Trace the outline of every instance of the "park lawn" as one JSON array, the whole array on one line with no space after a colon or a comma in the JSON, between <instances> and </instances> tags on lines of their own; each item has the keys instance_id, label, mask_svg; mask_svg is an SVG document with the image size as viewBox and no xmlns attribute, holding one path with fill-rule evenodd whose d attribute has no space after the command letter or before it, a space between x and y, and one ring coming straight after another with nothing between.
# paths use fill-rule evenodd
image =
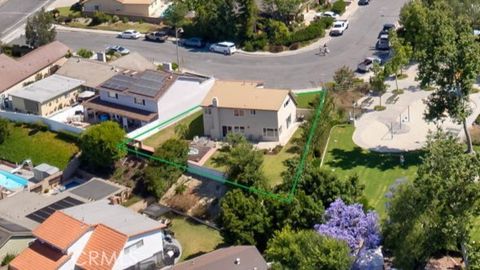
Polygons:
<instances>
[{"instance_id":1,"label":"park lawn","mask_svg":"<svg viewBox=\"0 0 480 270\"><path fill-rule=\"evenodd\" d=\"M69 161L79 150L77 143L65 135L48 131L40 131L29 127L25 125L15 124L11 124L11 134L3 144L0 144L0 158L13 162L19 163L26 159L31 159L34 164L47 163L57 167L62 170L66 167Z\"/></svg>"},{"instance_id":2,"label":"park lawn","mask_svg":"<svg viewBox=\"0 0 480 270\"><path fill-rule=\"evenodd\" d=\"M175 126L180 124L184 124L189 127L189 131L187 135L187 139L191 140L196 136L203 136L204 132L203 127L203 115L202 111L198 111L188 116L174 124L167 127L163 129L142 141L144 144L155 148L159 146L169 139L175 137Z\"/></svg>"},{"instance_id":3,"label":"park lawn","mask_svg":"<svg viewBox=\"0 0 480 270\"><path fill-rule=\"evenodd\" d=\"M303 93L297 94L295 95L295 99L297 102L297 107L302 108L311 108L311 103L315 101L314 100L318 98L320 94L318 92L314 92L312 93Z\"/></svg>"},{"instance_id":4,"label":"park lawn","mask_svg":"<svg viewBox=\"0 0 480 270\"><path fill-rule=\"evenodd\" d=\"M273 187L283 182L282 173L285 169L283 162L288 159L295 157L298 154L292 142L295 138L299 138L302 134L301 130L299 127L295 132L295 133L290 140L281 150L278 154L272 155L267 155L269 154L264 155L263 169L264 173L268 180L271 187Z\"/></svg>"},{"instance_id":5,"label":"park lawn","mask_svg":"<svg viewBox=\"0 0 480 270\"><path fill-rule=\"evenodd\" d=\"M394 183L397 178L405 178L412 181L416 174L418 164L420 163L419 152L404 153L405 161L404 166L400 166L400 159L399 154L385 154L377 153L362 149L354 144L352 139L354 127L350 125L341 125L333 128L325 157L323 168L330 170L339 176L345 178L354 174L358 175L361 183L365 185L364 193L369 202L370 206L374 207L382 218L385 217L385 205L386 199L385 195L390 185Z\"/></svg>"},{"instance_id":6,"label":"park lawn","mask_svg":"<svg viewBox=\"0 0 480 270\"><path fill-rule=\"evenodd\" d=\"M223 238L220 234L220 232L200 223L195 223L188 220L184 217L175 216L171 219L172 221L170 229L174 232L176 238L180 243L182 247L183 253L181 257L181 261L186 260L199 255L210 252L223 245Z\"/></svg>"}]
</instances>

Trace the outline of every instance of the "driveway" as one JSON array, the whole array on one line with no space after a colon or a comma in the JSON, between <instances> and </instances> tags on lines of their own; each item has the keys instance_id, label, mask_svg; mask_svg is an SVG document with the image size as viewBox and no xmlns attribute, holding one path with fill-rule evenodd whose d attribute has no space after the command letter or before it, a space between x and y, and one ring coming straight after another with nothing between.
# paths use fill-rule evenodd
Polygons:
<instances>
[{"instance_id":1,"label":"driveway","mask_svg":"<svg viewBox=\"0 0 480 270\"><path fill-rule=\"evenodd\" d=\"M293 55L254 55L238 54L231 56L216 54L203 50L180 48L180 65L184 68L208 75L212 75L220 79L249 80L257 80L264 81L267 87L291 88L295 89L317 87L320 83L331 80L334 71L344 65L354 68L363 58L371 55L375 52L374 47L378 34L384 23L397 21L400 9L407 0L374 0L370 5L360 7L350 18L350 26L343 36L333 38L328 42L331 53L326 56L317 56L317 50L308 51ZM121 40L110 34L102 33L74 32L60 30L56 38L76 50L83 47L95 50L103 50L106 46L114 44L122 45L133 51L137 51L147 58L159 62L176 61L175 46L171 41L163 44L148 42L141 40Z\"/></svg>"},{"instance_id":2,"label":"driveway","mask_svg":"<svg viewBox=\"0 0 480 270\"><path fill-rule=\"evenodd\" d=\"M25 22L27 17L34 13L42 7L53 1L51 0L0 0L0 40L7 42L11 40L8 40L8 35L16 31L23 31L23 27L21 27Z\"/></svg>"}]
</instances>

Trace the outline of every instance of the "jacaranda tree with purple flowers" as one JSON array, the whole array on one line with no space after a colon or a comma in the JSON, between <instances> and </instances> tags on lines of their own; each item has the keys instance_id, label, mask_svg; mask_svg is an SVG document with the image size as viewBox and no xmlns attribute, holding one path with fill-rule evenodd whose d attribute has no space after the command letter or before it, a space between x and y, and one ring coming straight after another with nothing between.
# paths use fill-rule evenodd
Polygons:
<instances>
[{"instance_id":1,"label":"jacaranda tree with purple flowers","mask_svg":"<svg viewBox=\"0 0 480 270\"><path fill-rule=\"evenodd\" d=\"M346 205L341 199L336 199L325 212L325 216L326 224L315 224L315 230L320 234L337 239L346 241L352 252L356 251L363 245L368 249L379 247L380 239L380 235L378 221L378 216L375 211L364 212L361 204Z\"/></svg>"}]
</instances>

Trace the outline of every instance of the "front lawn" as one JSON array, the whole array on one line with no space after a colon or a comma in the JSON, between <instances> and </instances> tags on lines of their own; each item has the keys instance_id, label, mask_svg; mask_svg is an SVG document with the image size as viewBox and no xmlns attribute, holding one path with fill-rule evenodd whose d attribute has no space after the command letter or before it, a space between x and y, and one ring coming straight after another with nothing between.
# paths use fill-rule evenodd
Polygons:
<instances>
[{"instance_id":1,"label":"front lawn","mask_svg":"<svg viewBox=\"0 0 480 270\"><path fill-rule=\"evenodd\" d=\"M81 11L77 11L73 9L69 6L65 7L63 7L55 8L59 11L59 15L63 17L77 17L81 16Z\"/></svg>"},{"instance_id":2,"label":"front lawn","mask_svg":"<svg viewBox=\"0 0 480 270\"><path fill-rule=\"evenodd\" d=\"M3 144L0 144L0 158L13 162L19 163L26 159L31 159L34 164L47 163L57 167L62 170L66 167L69 161L79 150L77 143L67 136L60 133L55 133L48 131L41 131L35 128L32 128L22 124L11 124L11 134Z\"/></svg>"},{"instance_id":3,"label":"front lawn","mask_svg":"<svg viewBox=\"0 0 480 270\"><path fill-rule=\"evenodd\" d=\"M404 153L405 164L400 167L400 154L385 154L377 153L362 149L354 144L352 139L354 127L349 125L333 127L323 166L325 169L330 170L339 176L345 178L354 174L358 175L361 183L365 185L365 195L369 201L369 204L376 209L381 217L385 217L385 204L386 200L385 195L390 185L394 183L396 179L405 178L409 180L413 180L416 174L418 164L420 163L419 152Z\"/></svg>"},{"instance_id":4,"label":"front lawn","mask_svg":"<svg viewBox=\"0 0 480 270\"><path fill-rule=\"evenodd\" d=\"M183 251L181 261L207 253L216 249L223 244L223 238L220 234L220 232L202 224L193 222L184 217L174 216L176 217L171 218L172 221L170 229L174 232L176 238L181 244Z\"/></svg>"},{"instance_id":5,"label":"front lawn","mask_svg":"<svg viewBox=\"0 0 480 270\"><path fill-rule=\"evenodd\" d=\"M309 93L299 93L295 95L295 99L297 102L297 107L300 108L312 108L312 105L314 101L318 98L320 94L317 92L311 92Z\"/></svg>"},{"instance_id":6,"label":"front lawn","mask_svg":"<svg viewBox=\"0 0 480 270\"><path fill-rule=\"evenodd\" d=\"M144 144L155 148L159 146L169 139L175 136L175 126L182 124L185 124L188 128L187 140L192 140L195 136L204 136L203 125L203 115L202 111L198 111L186 117L180 121L163 129L142 141Z\"/></svg>"}]
</instances>

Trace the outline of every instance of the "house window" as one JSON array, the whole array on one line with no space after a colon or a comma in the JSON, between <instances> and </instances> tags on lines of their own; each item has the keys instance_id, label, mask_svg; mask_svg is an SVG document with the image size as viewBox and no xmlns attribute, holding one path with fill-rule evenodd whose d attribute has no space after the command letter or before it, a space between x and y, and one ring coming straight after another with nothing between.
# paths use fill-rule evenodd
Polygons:
<instances>
[{"instance_id":1,"label":"house window","mask_svg":"<svg viewBox=\"0 0 480 270\"><path fill-rule=\"evenodd\" d=\"M237 133L243 133L241 134L245 133L245 127L241 126L235 126L234 128L234 132Z\"/></svg>"},{"instance_id":2,"label":"house window","mask_svg":"<svg viewBox=\"0 0 480 270\"><path fill-rule=\"evenodd\" d=\"M108 97L118 99L118 93L112 92L108 92Z\"/></svg>"},{"instance_id":3,"label":"house window","mask_svg":"<svg viewBox=\"0 0 480 270\"><path fill-rule=\"evenodd\" d=\"M135 104L145 105L145 99L142 99L134 97L134 100Z\"/></svg>"},{"instance_id":4,"label":"house window","mask_svg":"<svg viewBox=\"0 0 480 270\"><path fill-rule=\"evenodd\" d=\"M276 128L264 128L263 131L263 136L268 137L278 137L278 129Z\"/></svg>"},{"instance_id":5,"label":"house window","mask_svg":"<svg viewBox=\"0 0 480 270\"><path fill-rule=\"evenodd\" d=\"M211 108L205 108L205 114L207 115L211 115L212 113Z\"/></svg>"},{"instance_id":6,"label":"house window","mask_svg":"<svg viewBox=\"0 0 480 270\"><path fill-rule=\"evenodd\" d=\"M240 117L238 116L244 116L244 110L236 109L234 111L234 116Z\"/></svg>"},{"instance_id":7,"label":"house window","mask_svg":"<svg viewBox=\"0 0 480 270\"><path fill-rule=\"evenodd\" d=\"M256 110L250 110L250 115L256 115Z\"/></svg>"},{"instance_id":8,"label":"house window","mask_svg":"<svg viewBox=\"0 0 480 270\"><path fill-rule=\"evenodd\" d=\"M290 101L290 99L289 99L285 102L284 107L287 107L289 105Z\"/></svg>"},{"instance_id":9,"label":"house window","mask_svg":"<svg viewBox=\"0 0 480 270\"><path fill-rule=\"evenodd\" d=\"M286 127L288 130L291 124L291 114L287 117L286 122Z\"/></svg>"},{"instance_id":10,"label":"house window","mask_svg":"<svg viewBox=\"0 0 480 270\"><path fill-rule=\"evenodd\" d=\"M143 240L144 239L140 240L129 246L125 248L125 254L128 254L133 251L143 246L144 244Z\"/></svg>"}]
</instances>

